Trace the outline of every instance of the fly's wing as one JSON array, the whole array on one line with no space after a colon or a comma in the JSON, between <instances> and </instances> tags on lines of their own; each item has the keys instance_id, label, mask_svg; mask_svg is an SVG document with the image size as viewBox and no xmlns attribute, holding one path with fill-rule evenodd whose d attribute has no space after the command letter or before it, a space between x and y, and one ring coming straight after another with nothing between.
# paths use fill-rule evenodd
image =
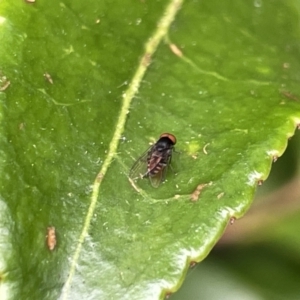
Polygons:
<instances>
[{"instance_id":1,"label":"fly's wing","mask_svg":"<svg viewBox=\"0 0 300 300\"><path fill-rule=\"evenodd\" d=\"M181 165L180 158L181 152L175 151L175 148L173 148L172 153L170 157L169 163L168 165L170 168L173 174L175 174L181 169Z\"/></svg>"},{"instance_id":2,"label":"fly's wing","mask_svg":"<svg viewBox=\"0 0 300 300\"><path fill-rule=\"evenodd\" d=\"M147 173L148 159L149 153L151 153L151 150L153 146L152 146L146 150L135 162L129 172L129 177L134 180L139 179L137 178L142 178L146 176L148 172Z\"/></svg>"},{"instance_id":3,"label":"fly's wing","mask_svg":"<svg viewBox=\"0 0 300 300\"><path fill-rule=\"evenodd\" d=\"M171 159L171 157L170 155L167 159L167 162L165 166L161 168L157 174L150 176L149 177L151 185L156 188L164 181L166 176L168 167ZM157 159L154 164L155 164L155 166L160 163L162 158L161 157Z\"/></svg>"},{"instance_id":4,"label":"fly's wing","mask_svg":"<svg viewBox=\"0 0 300 300\"><path fill-rule=\"evenodd\" d=\"M153 187L157 188L163 180L165 171L167 168L168 167L164 167L163 169L158 172L158 173L153 176L149 176L149 178L150 182Z\"/></svg>"}]
</instances>

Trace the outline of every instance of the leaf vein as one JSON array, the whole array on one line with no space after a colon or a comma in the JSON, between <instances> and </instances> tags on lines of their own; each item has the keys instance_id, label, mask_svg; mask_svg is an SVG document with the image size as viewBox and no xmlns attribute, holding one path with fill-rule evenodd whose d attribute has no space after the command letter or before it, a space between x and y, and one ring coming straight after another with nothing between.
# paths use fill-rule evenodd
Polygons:
<instances>
[{"instance_id":1,"label":"leaf vein","mask_svg":"<svg viewBox=\"0 0 300 300\"><path fill-rule=\"evenodd\" d=\"M123 94L123 103L120 112L115 131L109 146L108 154L104 161L100 171L97 175L93 184L91 200L90 204L76 248L70 264L70 270L62 292L61 299L67 299L75 272L77 263L80 255L83 244L88 232L92 217L94 213L102 181L115 155L116 155L121 136L123 132L129 111L130 106L133 99L139 88L145 73L146 72L151 61L151 58L155 52L163 38L167 33L177 13L181 7L184 0L171 0L166 8L162 17L160 20L156 29L149 39L145 46L145 51L139 63L127 90Z\"/></svg>"}]
</instances>

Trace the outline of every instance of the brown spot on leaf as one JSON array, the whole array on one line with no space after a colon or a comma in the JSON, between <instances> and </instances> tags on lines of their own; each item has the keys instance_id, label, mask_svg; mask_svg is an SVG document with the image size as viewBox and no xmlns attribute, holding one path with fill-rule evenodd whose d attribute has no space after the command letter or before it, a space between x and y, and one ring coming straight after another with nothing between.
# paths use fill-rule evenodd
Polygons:
<instances>
[{"instance_id":1,"label":"brown spot on leaf","mask_svg":"<svg viewBox=\"0 0 300 300\"><path fill-rule=\"evenodd\" d=\"M169 46L171 50L176 56L181 57L183 56L183 54L181 50L176 46L178 45L176 45L172 43L172 44L169 45Z\"/></svg>"},{"instance_id":2,"label":"brown spot on leaf","mask_svg":"<svg viewBox=\"0 0 300 300\"><path fill-rule=\"evenodd\" d=\"M213 183L211 182L209 183L207 183L199 184L193 192L190 197L191 201L196 202L199 198L200 194L204 187L208 186L206 185L210 185Z\"/></svg>"},{"instance_id":3,"label":"brown spot on leaf","mask_svg":"<svg viewBox=\"0 0 300 300\"><path fill-rule=\"evenodd\" d=\"M56 234L55 227L51 226L50 225L47 229L47 245L49 249L49 250L53 251L56 245Z\"/></svg>"},{"instance_id":4,"label":"brown spot on leaf","mask_svg":"<svg viewBox=\"0 0 300 300\"><path fill-rule=\"evenodd\" d=\"M47 72L43 74L43 75L47 81L51 84L53 84L53 81L51 75L50 77L50 73L49 75Z\"/></svg>"},{"instance_id":5,"label":"brown spot on leaf","mask_svg":"<svg viewBox=\"0 0 300 300\"><path fill-rule=\"evenodd\" d=\"M101 182L103 178L103 174L101 172L99 173L98 174L96 178L96 182L99 183Z\"/></svg>"},{"instance_id":6,"label":"brown spot on leaf","mask_svg":"<svg viewBox=\"0 0 300 300\"><path fill-rule=\"evenodd\" d=\"M192 268L196 266L197 264L197 262L193 261L191 261L190 264L190 268Z\"/></svg>"},{"instance_id":7,"label":"brown spot on leaf","mask_svg":"<svg viewBox=\"0 0 300 300\"><path fill-rule=\"evenodd\" d=\"M281 91L281 94L285 96L287 98L295 101L299 101L299 97L298 97L294 95L288 91Z\"/></svg>"},{"instance_id":8,"label":"brown spot on leaf","mask_svg":"<svg viewBox=\"0 0 300 300\"><path fill-rule=\"evenodd\" d=\"M151 55L147 53L143 56L142 60L142 64L146 67L150 65L151 61Z\"/></svg>"}]
</instances>

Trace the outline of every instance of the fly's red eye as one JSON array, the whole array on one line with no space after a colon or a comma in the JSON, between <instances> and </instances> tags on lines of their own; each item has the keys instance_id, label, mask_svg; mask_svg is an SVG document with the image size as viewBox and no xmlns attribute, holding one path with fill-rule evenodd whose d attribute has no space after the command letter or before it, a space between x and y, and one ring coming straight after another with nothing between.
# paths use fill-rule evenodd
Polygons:
<instances>
[{"instance_id":1,"label":"fly's red eye","mask_svg":"<svg viewBox=\"0 0 300 300\"><path fill-rule=\"evenodd\" d=\"M176 137L172 134L168 133L164 133L160 135L160 138L165 137L169 138L175 146L176 142Z\"/></svg>"}]
</instances>

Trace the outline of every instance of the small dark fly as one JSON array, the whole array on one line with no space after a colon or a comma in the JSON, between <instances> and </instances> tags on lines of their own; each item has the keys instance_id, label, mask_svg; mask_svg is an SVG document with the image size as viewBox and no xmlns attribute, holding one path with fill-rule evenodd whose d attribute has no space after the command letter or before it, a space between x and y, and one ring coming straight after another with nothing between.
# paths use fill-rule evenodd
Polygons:
<instances>
[{"instance_id":1,"label":"small dark fly","mask_svg":"<svg viewBox=\"0 0 300 300\"><path fill-rule=\"evenodd\" d=\"M149 177L150 182L153 187L158 187L165 179L168 167L171 162L173 151L175 150L174 146L176 143L176 137L169 133L164 133L160 135L159 140L141 155L134 164L131 169L129 175L131 179L135 180L139 178L144 178Z\"/></svg>"}]
</instances>

